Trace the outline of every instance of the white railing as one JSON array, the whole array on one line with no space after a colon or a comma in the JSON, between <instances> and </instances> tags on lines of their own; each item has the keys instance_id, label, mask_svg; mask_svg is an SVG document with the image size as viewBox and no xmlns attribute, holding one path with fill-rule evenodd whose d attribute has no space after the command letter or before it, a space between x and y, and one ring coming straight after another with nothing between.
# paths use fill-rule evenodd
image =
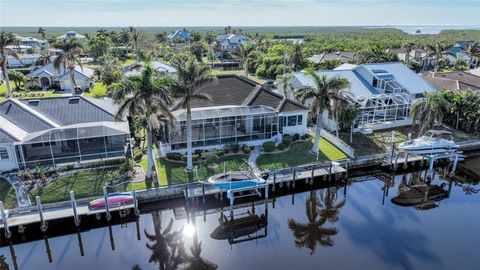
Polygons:
<instances>
[{"instance_id":1,"label":"white railing","mask_svg":"<svg viewBox=\"0 0 480 270\"><path fill-rule=\"evenodd\" d=\"M342 140L333 135L326 130L322 128L321 132L321 136L338 148L343 152L349 157L351 158L355 158L354 148L353 148Z\"/></svg>"}]
</instances>

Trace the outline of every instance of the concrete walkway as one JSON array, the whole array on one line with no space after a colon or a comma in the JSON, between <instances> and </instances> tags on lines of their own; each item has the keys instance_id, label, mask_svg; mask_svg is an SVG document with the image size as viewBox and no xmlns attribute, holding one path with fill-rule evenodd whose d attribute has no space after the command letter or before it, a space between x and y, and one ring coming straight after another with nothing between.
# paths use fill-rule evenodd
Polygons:
<instances>
[{"instance_id":1,"label":"concrete walkway","mask_svg":"<svg viewBox=\"0 0 480 270\"><path fill-rule=\"evenodd\" d=\"M258 167L256 163L256 161L258 157L261 153L261 148L262 147L258 146L250 153L248 160L248 163L251 168L256 175L260 175L261 174L261 170Z\"/></svg>"},{"instance_id":2,"label":"concrete walkway","mask_svg":"<svg viewBox=\"0 0 480 270\"><path fill-rule=\"evenodd\" d=\"M11 184L15 191L18 205L18 207L27 207L32 206L28 192L22 182L16 175L11 174L9 175L3 175L2 177L4 178Z\"/></svg>"}]
</instances>

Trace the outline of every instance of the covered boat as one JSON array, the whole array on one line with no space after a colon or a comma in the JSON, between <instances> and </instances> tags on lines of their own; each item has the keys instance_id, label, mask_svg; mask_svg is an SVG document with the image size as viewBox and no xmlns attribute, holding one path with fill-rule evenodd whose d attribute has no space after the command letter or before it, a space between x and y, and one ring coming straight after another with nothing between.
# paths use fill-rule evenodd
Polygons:
<instances>
[{"instance_id":1,"label":"covered boat","mask_svg":"<svg viewBox=\"0 0 480 270\"><path fill-rule=\"evenodd\" d=\"M425 204L430 203L444 199L449 196L448 191L443 188L444 184L440 185L429 185L412 187L405 191L401 192L395 197L391 199L392 203L403 206L425 206Z\"/></svg>"},{"instance_id":2,"label":"covered boat","mask_svg":"<svg viewBox=\"0 0 480 270\"><path fill-rule=\"evenodd\" d=\"M122 193L116 193L108 194L107 197L108 205L111 206L117 206L123 204L128 204L133 202L134 198L131 192L124 192ZM89 208L104 208L105 206L105 199L103 198L99 198L89 202Z\"/></svg>"},{"instance_id":3,"label":"covered boat","mask_svg":"<svg viewBox=\"0 0 480 270\"><path fill-rule=\"evenodd\" d=\"M406 152L412 154L423 155L438 154L456 151L459 147L453 140L449 140L441 138L442 135L448 135L451 137L451 133L447 131L429 130L426 135L420 137L415 139L404 142L399 147Z\"/></svg>"}]
</instances>

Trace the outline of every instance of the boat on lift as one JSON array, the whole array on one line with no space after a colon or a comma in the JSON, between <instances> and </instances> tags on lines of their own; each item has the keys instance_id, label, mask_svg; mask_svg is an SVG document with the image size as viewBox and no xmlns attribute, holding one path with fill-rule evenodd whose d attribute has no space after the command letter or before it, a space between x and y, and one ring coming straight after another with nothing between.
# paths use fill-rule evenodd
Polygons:
<instances>
[{"instance_id":1,"label":"boat on lift","mask_svg":"<svg viewBox=\"0 0 480 270\"><path fill-rule=\"evenodd\" d=\"M425 135L418 138L407 141L398 146L404 151L411 154L424 155L447 153L453 152L458 150L459 145L452 141L452 133L447 131L439 130L429 130ZM446 135L450 136L450 139L441 138Z\"/></svg>"}]
</instances>

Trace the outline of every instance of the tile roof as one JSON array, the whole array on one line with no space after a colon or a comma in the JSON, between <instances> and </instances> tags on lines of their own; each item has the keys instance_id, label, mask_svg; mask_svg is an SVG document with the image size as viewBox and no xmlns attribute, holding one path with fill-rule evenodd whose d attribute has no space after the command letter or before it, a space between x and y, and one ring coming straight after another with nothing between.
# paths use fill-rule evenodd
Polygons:
<instances>
[{"instance_id":1,"label":"tile roof","mask_svg":"<svg viewBox=\"0 0 480 270\"><path fill-rule=\"evenodd\" d=\"M476 90L480 90L480 76L477 76L473 74L466 72L458 71L460 72L438 72L427 74L427 76L438 78L449 79L458 81L460 86L460 89L464 90L471 89Z\"/></svg>"},{"instance_id":2,"label":"tile roof","mask_svg":"<svg viewBox=\"0 0 480 270\"><path fill-rule=\"evenodd\" d=\"M198 92L206 94L210 96L212 100L208 101L201 100L192 102L192 108L223 106L256 106L261 105L270 107L274 109L279 110L284 97L264 88L256 82L242 76L234 75L218 75L215 83L208 84L199 89ZM308 108L296 102L292 101L297 106L297 110L308 110ZM175 104L172 108L173 111L180 109L179 104Z\"/></svg>"}]
</instances>

